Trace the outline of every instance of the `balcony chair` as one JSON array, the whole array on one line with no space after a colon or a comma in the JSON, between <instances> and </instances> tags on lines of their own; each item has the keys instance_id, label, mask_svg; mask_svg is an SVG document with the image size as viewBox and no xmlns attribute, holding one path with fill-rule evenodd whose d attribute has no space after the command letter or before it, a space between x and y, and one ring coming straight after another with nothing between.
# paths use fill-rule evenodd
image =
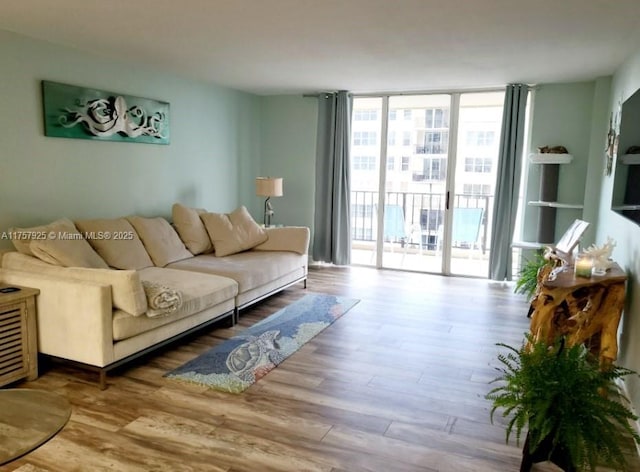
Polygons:
<instances>
[{"instance_id":1,"label":"balcony chair","mask_svg":"<svg viewBox=\"0 0 640 472\"><path fill-rule=\"evenodd\" d=\"M483 208L455 208L453 213L452 236L451 238L453 247L467 247L471 250L468 257L471 257L473 249L480 248L480 244L479 239L484 210ZM438 231L438 237L437 250L442 251L443 227L441 224Z\"/></svg>"},{"instance_id":2,"label":"balcony chair","mask_svg":"<svg viewBox=\"0 0 640 472\"><path fill-rule=\"evenodd\" d=\"M403 249L403 262L411 235L407 228L402 205L390 204L385 206L383 221L384 222L383 235L383 251L384 249L384 245L388 243L390 244L390 252L394 253L394 246L396 243L400 243ZM372 252L372 261L375 256L375 252ZM377 204L375 207L377 213Z\"/></svg>"}]
</instances>

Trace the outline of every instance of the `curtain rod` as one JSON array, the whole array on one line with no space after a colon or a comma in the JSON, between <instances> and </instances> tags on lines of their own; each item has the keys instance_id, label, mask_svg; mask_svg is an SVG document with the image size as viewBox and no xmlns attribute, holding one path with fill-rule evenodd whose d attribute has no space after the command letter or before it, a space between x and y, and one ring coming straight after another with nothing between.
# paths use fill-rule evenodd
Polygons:
<instances>
[{"instance_id":1,"label":"curtain rod","mask_svg":"<svg viewBox=\"0 0 640 472\"><path fill-rule=\"evenodd\" d=\"M355 97L368 97L391 96L431 95L442 94L465 93L497 92L504 91L508 84L500 87L474 88L472 89L446 89L422 91L386 92L351 93ZM303 98L315 98L335 92L319 92L315 93L302 94ZM527 84L529 90L533 91L538 88L538 84Z\"/></svg>"}]
</instances>

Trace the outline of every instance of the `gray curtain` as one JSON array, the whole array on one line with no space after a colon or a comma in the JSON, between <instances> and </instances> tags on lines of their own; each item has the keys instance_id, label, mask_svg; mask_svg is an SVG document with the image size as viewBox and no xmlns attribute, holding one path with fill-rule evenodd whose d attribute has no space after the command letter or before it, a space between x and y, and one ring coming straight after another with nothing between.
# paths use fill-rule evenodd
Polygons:
<instances>
[{"instance_id":1,"label":"gray curtain","mask_svg":"<svg viewBox=\"0 0 640 472\"><path fill-rule=\"evenodd\" d=\"M525 111L528 93L528 86L523 84L509 84L506 90L503 115L497 179L493 212L493 223L490 249L489 272L490 279L500 281L512 279L512 243L518 206L518 197L521 173L524 138Z\"/></svg>"},{"instance_id":2,"label":"gray curtain","mask_svg":"<svg viewBox=\"0 0 640 472\"><path fill-rule=\"evenodd\" d=\"M347 91L319 95L317 141L314 232L312 254L313 260L343 265L349 264L351 259L350 210L350 135L352 99Z\"/></svg>"}]
</instances>

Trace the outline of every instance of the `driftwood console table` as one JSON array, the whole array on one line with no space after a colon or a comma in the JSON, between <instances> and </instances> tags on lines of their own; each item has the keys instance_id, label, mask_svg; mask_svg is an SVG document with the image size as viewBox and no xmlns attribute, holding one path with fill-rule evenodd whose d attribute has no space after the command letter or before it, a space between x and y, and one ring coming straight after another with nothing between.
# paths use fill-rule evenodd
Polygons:
<instances>
[{"instance_id":1,"label":"driftwood console table","mask_svg":"<svg viewBox=\"0 0 640 472\"><path fill-rule=\"evenodd\" d=\"M544 340L551 344L557 336L564 335L569 345L584 343L594 355L599 357L601 367L605 368L616 360L618 350L617 341L618 327L624 305L626 273L616 263L602 276L593 276L589 278L574 277L573 267L554 268L546 267L539 273L538 286L529 311L531 332L535 341Z\"/></svg>"}]
</instances>

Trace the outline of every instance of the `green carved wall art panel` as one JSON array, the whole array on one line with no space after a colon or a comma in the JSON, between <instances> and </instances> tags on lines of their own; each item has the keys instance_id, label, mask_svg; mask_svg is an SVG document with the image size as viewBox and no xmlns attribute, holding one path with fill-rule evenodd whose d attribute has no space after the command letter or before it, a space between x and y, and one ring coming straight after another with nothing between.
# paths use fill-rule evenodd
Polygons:
<instances>
[{"instance_id":1,"label":"green carved wall art panel","mask_svg":"<svg viewBox=\"0 0 640 472\"><path fill-rule=\"evenodd\" d=\"M169 114L169 103L161 101L47 81L42 81L45 136L57 137L160 144L170 144Z\"/></svg>"}]
</instances>

